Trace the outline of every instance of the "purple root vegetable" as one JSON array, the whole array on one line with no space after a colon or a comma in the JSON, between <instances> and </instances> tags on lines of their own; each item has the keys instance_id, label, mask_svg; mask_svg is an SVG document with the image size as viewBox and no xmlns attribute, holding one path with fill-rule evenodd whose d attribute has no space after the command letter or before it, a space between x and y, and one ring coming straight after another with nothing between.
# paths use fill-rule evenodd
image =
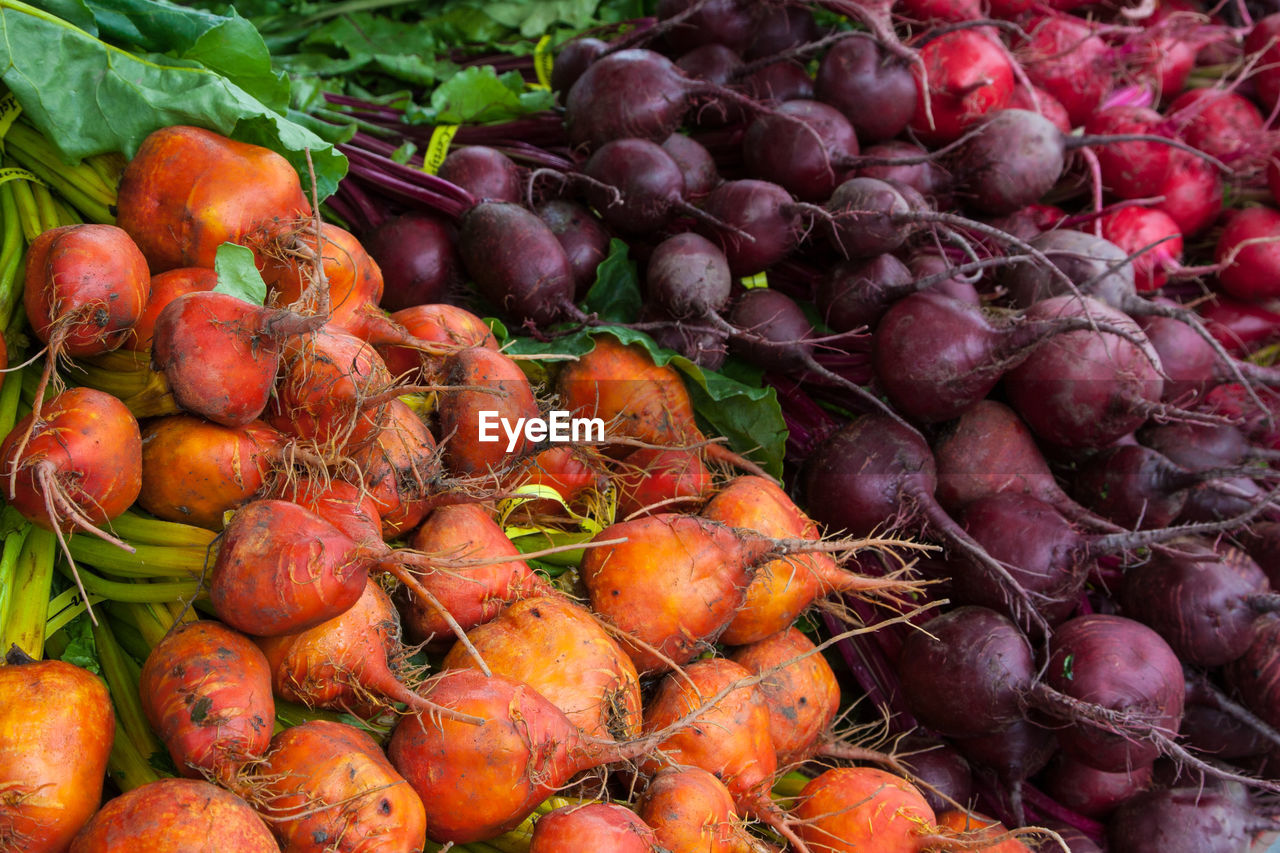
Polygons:
<instances>
[{"instance_id":1,"label":"purple root vegetable","mask_svg":"<svg viewBox=\"0 0 1280 853\"><path fill-rule=\"evenodd\" d=\"M1029 429L1011 408L995 400L983 400L971 407L935 439L933 450L937 468L937 500L948 512L958 513L969 503L979 498L1003 492L1012 492L1029 496L1049 504L1069 520L1113 532L1120 532L1117 525L1094 514L1068 496L1050 469Z\"/></svg>"},{"instance_id":2,"label":"purple root vegetable","mask_svg":"<svg viewBox=\"0 0 1280 853\"><path fill-rule=\"evenodd\" d=\"M610 245L610 234L598 217L584 206L570 200L554 199L539 205L534 211L542 221L547 224L563 248L573 271L575 298L579 299L585 296L595 281L599 264L607 257Z\"/></svg>"},{"instance_id":3,"label":"purple root vegetable","mask_svg":"<svg viewBox=\"0 0 1280 853\"><path fill-rule=\"evenodd\" d=\"M732 274L739 277L753 275L768 269L788 256L799 243L803 223L795 202L785 189L770 182L751 179L722 182L705 197L702 207L709 215L726 226L722 229L700 221L695 226L698 231L719 244L729 261Z\"/></svg>"},{"instance_id":4,"label":"purple root vegetable","mask_svg":"<svg viewBox=\"0 0 1280 853\"><path fill-rule=\"evenodd\" d=\"M1248 477L1280 476L1280 472L1262 468L1228 467L1193 470L1174 462L1158 451L1139 444L1124 444L1104 448L1078 464L1073 479L1073 492L1080 501L1102 516L1126 528L1155 529L1165 527L1178 519L1203 520L1237 514L1264 495L1257 486L1242 494L1234 481L1243 480L1252 484ZM1216 500L1216 511L1207 518L1187 517L1186 510L1193 495L1199 494L1197 506L1203 509L1213 497L1201 494L1201 490L1222 493Z\"/></svg>"},{"instance_id":5,"label":"purple root vegetable","mask_svg":"<svg viewBox=\"0 0 1280 853\"><path fill-rule=\"evenodd\" d=\"M743 157L749 174L753 177L773 181L804 202L820 202L828 199L860 150L853 126L840 111L819 101L807 100L791 100L778 105L774 112L758 115L749 123L742 139Z\"/></svg>"},{"instance_id":6,"label":"purple root vegetable","mask_svg":"<svg viewBox=\"0 0 1280 853\"><path fill-rule=\"evenodd\" d=\"M733 280L727 259L717 246L700 234L685 232L665 239L654 248L650 256L646 272L646 294L675 319L703 318L718 314L727 307L731 296Z\"/></svg>"},{"instance_id":7,"label":"purple root vegetable","mask_svg":"<svg viewBox=\"0 0 1280 853\"><path fill-rule=\"evenodd\" d=\"M1255 622L1253 642L1243 656L1232 662L1225 671L1228 684L1247 707L1273 728L1280 728L1280 614L1270 613L1261 617Z\"/></svg>"},{"instance_id":8,"label":"purple root vegetable","mask_svg":"<svg viewBox=\"0 0 1280 853\"><path fill-rule=\"evenodd\" d=\"M1060 754L1051 762L1039 779L1044 792L1068 809L1094 819L1103 819L1119 805L1148 787L1151 783L1152 769L1150 765L1139 766L1115 772L1103 771Z\"/></svg>"},{"instance_id":9,"label":"purple root vegetable","mask_svg":"<svg viewBox=\"0 0 1280 853\"><path fill-rule=\"evenodd\" d=\"M592 63L607 52L609 48L608 43L600 39L588 36L583 36L568 41L561 48L554 61L550 77L550 85L554 91L565 94Z\"/></svg>"},{"instance_id":10,"label":"purple root vegetable","mask_svg":"<svg viewBox=\"0 0 1280 853\"><path fill-rule=\"evenodd\" d=\"M1029 320L1090 316L1116 327L1130 329L1129 337L1086 330L1056 335L1004 376L1009 402L1041 440L1060 447L1102 447L1135 430L1154 414L1169 413L1169 407L1160 403L1163 387L1159 359L1149 347L1134 344L1146 340L1138 325L1116 309L1092 299L1062 296L1041 300L1025 312Z\"/></svg>"},{"instance_id":11,"label":"purple root vegetable","mask_svg":"<svg viewBox=\"0 0 1280 853\"><path fill-rule=\"evenodd\" d=\"M700 220L711 220L712 225L720 225L706 212L685 200L686 187L682 169L659 143L645 139L632 137L612 140L598 147L582 167L583 174L591 179L585 190L587 200L600 214L605 223L615 230L631 235L648 234L662 229L677 215L691 216Z\"/></svg>"},{"instance_id":12,"label":"purple root vegetable","mask_svg":"<svg viewBox=\"0 0 1280 853\"><path fill-rule=\"evenodd\" d=\"M517 203L521 201L524 195L521 174L515 162L504 153L488 146L472 145L453 149L440 165L438 176L468 191L478 200Z\"/></svg>"},{"instance_id":13,"label":"purple root vegetable","mask_svg":"<svg viewBox=\"0 0 1280 853\"><path fill-rule=\"evenodd\" d=\"M881 386L896 410L914 422L933 423L954 419L988 395L1003 376L1060 333L1101 334L1108 332L1141 335L1136 326L1119 314L1120 322L1086 315L1020 318L998 323L977 307L929 289L901 298L881 317L872 338L872 364Z\"/></svg>"},{"instance_id":14,"label":"purple root vegetable","mask_svg":"<svg viewBox=\"0 0 1280 853\"><path fill-rule=\"evenodd\" d=\"M1133 797L1113 813L1107 824L1108 849L1137 853L1237 853L1249 849L1253 833L1267 823L1254 813L1243 790L1233 786L1223 790L1206 789L1201 785L1186 788L1153 790Z\"/></svg>"},{"instance_id":15,"label":"purple root vegetable","mask_svg":"<svg viewBox=\"0 0 1280 853\"><path fill-rule=\"evenodd\" d=\"M568 91L565 101L565 123L572 145L594 149L616 138L637 137L660 143L678 129L696 100L736 105L753 112L762 109L758 103L733 89L688 78L674 62L653 51L633 48L610 53L590 64Z\"/></svg>"},{"instance_id":16,"label":"purple root vegetable","mask_svg":"<svg viewBox=\"0 0 1280 853\"><path fill-rule=\"evenodd\" d=\"M701 200L722 181L715 160L705 146L690 137L680 133L674 133L660 144L680 169L685 185L684 197L691 201Z\"/></svg>"},{"instance_id":17,"label":"purple root vegetable","mask_svg":"<svg viewBox=\"0 0 1280 853\"><path fill-rule=\"evenodd\" d=\"M915 116L917 83L907 63L885 52L874 39L857 33L855 37L841 39L829 49L820 62L814 81L814 96L841 111L851 123L860 141L877 142L893 139L905 129Z\"/></svg>"},{"instance_id":18,"label":"purple root vegetable","mask_svg":"<svg viewBox=\"0 0 1280 853\"><path fill-rule=\"evenodd\" d=\"M820 445L807 460L801 473L801 490L814 518L829 528L859 537L892 526L926 527L943 538L956 554L964 554L1001 589L1009 607L1042 628L1047 627L1024 588L1010 575L1008 568L995 559L945 512L934 497L937 484L935 463L928 445L919 433L899 420L880 414L867 414L843 426Z\"/></svg>"},{"instance_id":19,"label":"purple root vegetable","mask_svg":"<svg viewBox=\"0 0 1280 853\"><path fill-rule=\"evenodd\" d=\"M563 247L548 225L531 212L517 205L503 202L480 202L462 216L458 245L463 264L483 296L519 322L529 321L541 325L568 319L586 319L573 302L575 289L574 272Z\"/></svg>"},{"instance_id":20,"label":"purple root vegetable","mask_svg":"<svg viewBox=\"0 0 1280 853\"><path fill-rule=\"evenodd\" d=\"M384 286L380 307L392 312L415 306L445 302L462 283L461 264L455 246L457 229L444 218L422 213L408 213L387 220L361 239L364 247L382 272Z\"/></svg>"},{"instance_id":21,"label":"purple root vegetable","mask_svg":"<svg viewBox=\"0 0 1280 853\"><path fill-rule=\"evenodd\" d=\"M1147 561L1126 570L1120 596L1124 614L1151 627L1165 639L1183 661L1195 666L1210 668L1224 665L1244 656L1254 641L1256 621L1262 611L1280 610L1280 597L1272 591L1265 574L1245 553L1225 545L1214 547L1209 543L1179 542L1176 551L1155 551Z\"/></svg>"}]
</instances>

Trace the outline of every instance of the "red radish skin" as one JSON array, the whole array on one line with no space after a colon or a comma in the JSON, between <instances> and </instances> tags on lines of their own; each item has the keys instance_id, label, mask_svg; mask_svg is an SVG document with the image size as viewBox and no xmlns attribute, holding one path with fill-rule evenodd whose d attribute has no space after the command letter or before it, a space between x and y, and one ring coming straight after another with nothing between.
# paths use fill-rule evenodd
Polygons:
<instances>
[{"instance_id":1,"label":"red radish skin","mask_svg":"<svg viewBox=\"0 0 1280 853\"><path fill-rule=\"evenodd\" d=\"M139 691L147 721L165 745L180 775L191 778L211 778L228 787L245 765L263 757L270 743L275 712L268 661L249 638L217 622L204 620L177 625L152 651L142 669Z\"/></svg>"},{"instance_id":2,"label":"red radish skin","mask_svg":"<svg viewBox=\"0 0 1280 853\"><path fill-rule=\"evenodd\" d=\"M165 778L140 786L109 801L85 826L72 842L68 853L121 853L144 849L156 853L278 853L279 848L262 817L243 799L204 780Z\"/></svg>"},{"instance_id":3,"label":"red radish skin","mask_svg":"<svg viewBox=\"0 0 1280 853\"><path fill-rule=\"evenodd\" d=\"M1254 207L1235 211L1229 217L1219 237L1215 254L1216 263L1227 265L1218 274L1218 282L1229 295L1247 301L1262 301L1280 296L1280 288L1275 283L1280 277L1280 211L1266 207Z\"/></svg>"},{"instance_id":4,"label":"red radish skin","mask_svg":"<svg viewBox=\"0 0 1280 853\"><path fill-rule=\"evenodd\" d=\"M916 109L909 126L925 142L932 145L949 143L959 138L968 127L981 119L984 114L1004 107L1012 95L1014 87L1014 75L1007 53L990 37L976 29L963 29L948 33L928 42L920 50L921 65L912 67L917 86ZM926 112L924 85L929 87L929 113Z\"/></svg>"},{"instance_id":5,"label":"red radish skin","mask_svg":"<svg viewBox=\"0 0 1280 853\"><path fill-rule=\"evenodd\" d=\"M1019 58L1031 81L1057 99L1065 109L1072 126L1082 126L1096 110L1112 83L1107 68L1111 52L1089 23L1081 19L1063 15L1046 15L1035 22L1031 40L1018 50Z\"/></svg>"},{"instance_id":6,"label":"red radish skin","mask_svg":"<svg viewBox=\"0 0 1280 853\"><path fill-rule=\"evenodd\" d=\"M1120 209L1101 218L1102 236L1117 245L1128 254L1143 253L1136 256L1133 263L1136 290L1141 293L1153 292L1164 286L1169 273L1180 267L1183 248L1183 237L1175 221L1164 212L1157 209L1133 206Z\"/></svg>"},{"instance_id":7,"label":"red radish skin","mask_svg":"<svg viewBox=\"0 0 1280 853\"><path fill-rule=\"evenodd\" d=\"M1170 216L1186 239L1200 237L1217 221L1224 206L1224 185L1222 177L1214 166L1197 158L1173 152L1168 173L1156 196L1164 199L1151 205Z\"/></svg>"},{"instance_id":8,"label":"red radish skin","mask_svg":"<svg viewBox=\"0 0 1280 853\"><path fill-rule=\"evenodd\" d=\"M1244 41L1244 50L1249 54L1258 56L1256 69L1252 78L1257 98L1265 112L1270 112L1280 100L1280 74L1277 74L1275 66L1280 59L1280 14L1271 14L1257 20L1245 36Z\"/></svg>"},{"instance_id":9,"label":"red radish skin","mask_svg":"<svg viewBox=\"0 0 1280 853\"><path fill-rule=\"evenodd\" d=\"M529 846L530 853L552 853L572 849L586 849L607 850L617 853L656 853L660 848L653 828L649 826L634 812L624 806L611 803L588 803L581 805L571 805L555 809L540 817L535 824Z\"/></svg>"}]
</instances>

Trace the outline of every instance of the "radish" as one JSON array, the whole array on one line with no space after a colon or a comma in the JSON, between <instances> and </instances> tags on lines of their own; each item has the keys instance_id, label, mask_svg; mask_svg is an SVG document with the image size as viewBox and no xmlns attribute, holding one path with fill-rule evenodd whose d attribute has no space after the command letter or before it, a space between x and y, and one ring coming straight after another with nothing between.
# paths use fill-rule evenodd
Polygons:
<instances>
[{"instance_id":1,"label":"radish","mask_svg":"<svg viewBox=\"0 0 1280 853\"><path fill-rule=\"evenodd\" d=\"M920 63L913 68L917 89L915 114L908 126L928 144L945 144L958 139L966 129L987 113L1004 107L1012 95L1014 84L1013 68L1007 53L997 41L979 30L963 29L949 32L928 41L919 51Z\"/></svg>"},{"instance_id":2,"label":"radish","mask_svg":"<svg viewBox=\"0 0 1280 853\"><path fill-rule=\"evenodd\" d=\"M143 665L139 692L149 725L161 738L181 775L192 778L212 778L227 787L244 767L262 757L269 746L275 711L268 662L249 639L219 623L203 620L179 624L153 649Z\"/></svg>"},{"instance_id":3,"label":"radish","mask_svg":"<svg viewBox=\"0 0 1280 853\"><path fill-rule=\"evenodd\" d=\"M1215 256L1216 261L1225 266L1218 274L1218 282L1228 294L1242 300L1259 301L1276 297L1280 291L1273 283L1280 271L1280 210L1266 207L1252 207L1233 212L1228 218L1218 240Z\"/></svg>"},{"instance_id":4,"label":"radish","mask_svg":"<svg viewBox=\"0 0 1280 853\"><path fill-rule=\"evenodd\" d=\"M1065 107L1072 126L1082 126L1096 110L1112 85L1112 53L1096 32L1096 27L1079 18L1058 14L1043 15L1035 22L1029 41L1018 49L1018 57L1032 83L1046 91Z\"/></svg>"},{"instance_id":5,"label":"radish","mask_svg":"<svg viewBox=\"0 0 1280 853\"><path fill-rule=\"evenodd\" d=\"M1136 292L1147 293L1158 290L1165 285L1169 273L1180 268L1183 245L1182 234L1175 221L1160 209L1133 206L1119 209L1100 218L1101 236L1113 243L1129 255L1136 255L1133 261Z\"/></svg>"}]
</instances>

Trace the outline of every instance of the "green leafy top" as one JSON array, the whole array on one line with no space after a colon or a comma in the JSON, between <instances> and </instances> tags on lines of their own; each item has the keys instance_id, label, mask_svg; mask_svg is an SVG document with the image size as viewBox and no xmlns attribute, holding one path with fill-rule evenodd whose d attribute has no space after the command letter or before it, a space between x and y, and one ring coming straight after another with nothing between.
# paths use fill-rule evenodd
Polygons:
<instances>
[{"instance_id":1,"label":"green leafy top","mask_svg":"<svg viewBox=\"0 0 1280 853\"><path fill-rule=\"evenodd\" d=\"M263 305L267 297L268 289L255 263L253 251L244 246L231 243L223 243L216 249L214 268L218 279L214 291L231 295L256 305Z\"/></svg>"},{"instance_id":2,"label":"green leafy top","mask_svg":"<svg viewBox=\"0 0 1280 853\"><path fill-rule=\"evenodd\" d=\"M430 107L425 108L410 104L404 116L409 123L452 124L504 122L529 114L549 109L555 104L555 94L547 90L528 90L521 75L513 70L499 76L491 65L463 69L433 91L430 97Z\"/></svg>"},{"instance_id":3,"label":"green leafy top","mask_svg":"<svg viewBox=\"0 0 1280 853\"><path fill-rule=\"evenodd\" d=\"M161 127L185 124L208 128L240 141L271 148L286 157L308 185L305 150L311 150L321 197L331 195L346 170L346 160L332 145L282 114L288 103L287 82L273 71L263 42L251 25L234 15L223 18L153 0L111 0L109 7L72 0L36 0L47 9L14 0L0 0L0 78L13 92L28 117L70 163L94 154L119 151L131 157L148 134ZM170 54L136 54L95 36L95 32L147 50L167 49Z\"/></svg>"}]
</instances>

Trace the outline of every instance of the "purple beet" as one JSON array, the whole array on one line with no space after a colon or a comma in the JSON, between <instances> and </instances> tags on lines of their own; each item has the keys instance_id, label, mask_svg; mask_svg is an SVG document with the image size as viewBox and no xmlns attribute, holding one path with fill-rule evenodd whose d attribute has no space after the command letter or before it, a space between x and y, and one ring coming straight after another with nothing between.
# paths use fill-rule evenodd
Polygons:
<instances>
[{"instance_id":1,"label":"purple beet","mask_svg":"<svg viewBox=\"0 0 1280 853\"><path fill-rule=\"evenodd\" d=\"M917 86L909 65L902 60L883 51L874 39L859 35L839 41L827 52L819 66L814 85L816 97L840 110L851 122L860 140L870 143L891 139L903 131L915 115L917 99Z\"/></svg>"},{"instance_id":2,"label":"purple beet","mask_svg":"<svg viewBox=\"0 0 1280 853\"><path fill-rule=\"evenodd\" d=\"M608 254L611 236L602 223L588 208L569 200L550 200L536 208L536 214L551 229L564 250L572 268L575 287L575 299L581 299L595 282L598 265Z\"/></svg>"},{"instance_id":3,"label":"purple beet","mask_svg":"<svg viewBox=\"0 0 1280 853\"><path fill-rule=\"evenodd\" d=\"M409 213L389 219L376 229L362 238L362 244L381 269L384 285L381 306L391 312L414 306L445 302L462 283L461 262L455 247L456 229L447 219L421 213Z\"/></svg>"},{"instance_id":4,"label":"purple beet","mask_svg":"<svg viewBox=\"0 0 1280 853\"><path fill-rule=\"evenodd\" d=\"M454 149L445 158L439 169L439 177L467 190L476 198L482 200L516 203L522 202L524 194L520 172L514 161L500 151L486 146L473 145Z\"/></svg>"}]
</instances>

